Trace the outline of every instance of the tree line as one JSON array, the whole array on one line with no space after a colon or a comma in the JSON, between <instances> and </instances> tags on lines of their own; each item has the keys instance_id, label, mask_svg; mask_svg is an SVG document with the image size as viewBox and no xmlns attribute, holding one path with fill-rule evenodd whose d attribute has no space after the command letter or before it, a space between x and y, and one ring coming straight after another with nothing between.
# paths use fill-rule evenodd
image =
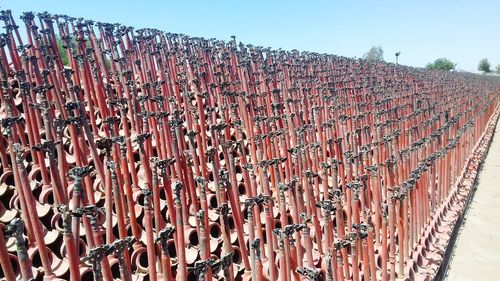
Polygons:
<instances>
[{"instance_id":1,"label":"tree line","mask_svg":"<svg viewBox=\"0 0 500 281\"><path fill-rule=\"evenodd\" d=\"M434 62L428 63L425 67L431 70L440 70L449 71L455 69L457 64L446 58L437 58ZM373 46L369 51L364 54L362 58L366 60L373 61L385 61L383 56L384 52L381 46ZM493 71L491 64L486 57L479 61L477 70L486 73L490 73L495 72L500 75L500 64L496 65L495 69ZM398 53L400 52L396 53L396 57L400 54Z\"/></svg>"}]
</instances>

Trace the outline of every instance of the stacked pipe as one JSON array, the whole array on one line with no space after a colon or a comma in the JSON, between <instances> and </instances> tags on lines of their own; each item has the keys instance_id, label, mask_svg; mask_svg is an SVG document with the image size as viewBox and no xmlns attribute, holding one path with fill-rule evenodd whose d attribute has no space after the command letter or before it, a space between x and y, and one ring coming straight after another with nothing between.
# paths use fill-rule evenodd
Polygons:
<instances>
[{"instance_id":1,"label":"stacked pipe","mask_svg":"<svg viewBox=\"0 0 500 281\"><path fill-rule=\"evenodd\" d=\"M26 12L17 22L8 9L0 14L5 32L0 35L1 125L0 223L0 262L4 279L137 280L303 280L390 280L408 278L434 261L420 251L435 246L421 242L436 211L447 211L446 199L468 163L499 105L500 80L471 74L430 71L397 65L305 52L276 50L238 43L234 37L228 42L99 22L66 16Z\"/></svg>"}]
</instances>

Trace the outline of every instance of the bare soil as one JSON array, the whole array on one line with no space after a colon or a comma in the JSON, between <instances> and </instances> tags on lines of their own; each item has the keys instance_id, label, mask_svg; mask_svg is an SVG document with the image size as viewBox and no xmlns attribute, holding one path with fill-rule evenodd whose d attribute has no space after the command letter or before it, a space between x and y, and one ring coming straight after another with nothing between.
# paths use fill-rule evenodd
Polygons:
<instances>
[{"instance_id":1,"label":"bare soil","mask_svg":"<svg viewBox=\"0 0 500 281\"><path fill-rule=\"evenodd\" d=\"M479 175L479 181L476 192L466 215L458 238L455 245L455 248L446 280L451 281L474 280L500 280L500 131L499 126L497 125L491 147L483 165L483 169Z\"/></svg>"}]
</instances>

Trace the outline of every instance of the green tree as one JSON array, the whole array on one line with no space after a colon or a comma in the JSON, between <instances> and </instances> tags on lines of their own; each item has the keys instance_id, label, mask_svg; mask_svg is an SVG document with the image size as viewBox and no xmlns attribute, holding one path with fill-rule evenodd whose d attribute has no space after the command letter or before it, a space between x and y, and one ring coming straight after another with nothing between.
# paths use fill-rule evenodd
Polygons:
<instances>
[{"instance_id":1,"label":"green tree","mask_svg":"<svg viewBox=\"0 0 500 281\"><path fill-rule=\"evenodd\" d=\"M495 69L496 73L499 74L500 74L500 64L498 64Z\"/></svg>"},{"instance_id":2,"label":"green tree","mask_svg":"<svg viewBox=\"0 0 500 281\"><path fill-rule=\"evenodd\" d=\"M61 38L57 36L56 38L56 42L60 57L64 66L69 66L70 64L69 59L67 53L67 48L64 47L64 43ZM111 70L111 61L110 59L106 59L106 64L109 70L110 68ZM73 39L72 38L72 43L75 44L75 40ZM88 42L87 41L87 46L90 47L90 43Z\"/></svg>"},{"instance_id":3,"label":"green tree","mask_svg":"<svg viewBox=\"0 0 500 281\"><path fill-rule=\"evenodd\" d=\"M455 63L446 58L438 58L433 62L426 65L427 70L428 69L435 70L443 70L447 71L451 70L455 68Z\"/></svg>"},{"instance_id":4,"label":"green tree","mask_svg":"<svg viewBox=\"0 0 500 281\"><path fill-rule=\"evenodd\" d=\"M57 47L59 52L59 54L61 58L63 65L68 66L69 66L69 60L67 54L67 49L62 46L64 45L62 39L59 37L57 37L56 40Z\"/></svg>"},{"instance_id":5,"label":"green tree","mask_svg":"<svg viewBox=\"0 0 500 281\"><path fill-rule=\"evenodd\" d=\"M487 58L483 58L479 63L478 68L479 71L483 71L485 73L490 73L491 71L491 66Z\"/></svg>"},{"instance_id":6,"label":"green tree","mask_svg":"<svg viewBox=\"0 0 500 281\"><path fill-rule=\"evenodd\" d=\"M363 59L371 61L384 61L383 55L383 51L381 47L379 46L373 46L368 52L363 55Z\"/></svg>"}]
</instances>

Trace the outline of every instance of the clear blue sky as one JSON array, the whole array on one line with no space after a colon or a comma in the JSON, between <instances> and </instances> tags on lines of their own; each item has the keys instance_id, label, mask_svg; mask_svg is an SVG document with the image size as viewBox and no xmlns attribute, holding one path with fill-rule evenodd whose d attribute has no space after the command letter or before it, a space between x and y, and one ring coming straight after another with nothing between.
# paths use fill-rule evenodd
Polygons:
<instances>
[{"instance_id":1,"label":"clear blue sky","mask_svg":"<svg viewBox=\"0 0 500 281\"><path fill-rule=\"evenodd\" d=\"M1 9L12 9L17 19L21 11L46 11L114 23L118 22L137 27L152 27L167 31L187 34L193 36L213 37L226 40L232 35L236 35L238 41L255 45L267 46L289 50L294 49L336 54L351 57L360 57L374 45L383 47L385 61L393 62L395 51L401 51L399 63L414 66L422 66L440 57L446 57L457 63L457 68L476 72L478 61L486 56L493 67L500 63L500 0L442 1L438 0L404 1L312 1L301 1L291 0L285 1L259 0L239 1L235 0L177 1L166 1L88 0L84 1L58 0L0 0Z\"/></svg>"}]
</instances>

